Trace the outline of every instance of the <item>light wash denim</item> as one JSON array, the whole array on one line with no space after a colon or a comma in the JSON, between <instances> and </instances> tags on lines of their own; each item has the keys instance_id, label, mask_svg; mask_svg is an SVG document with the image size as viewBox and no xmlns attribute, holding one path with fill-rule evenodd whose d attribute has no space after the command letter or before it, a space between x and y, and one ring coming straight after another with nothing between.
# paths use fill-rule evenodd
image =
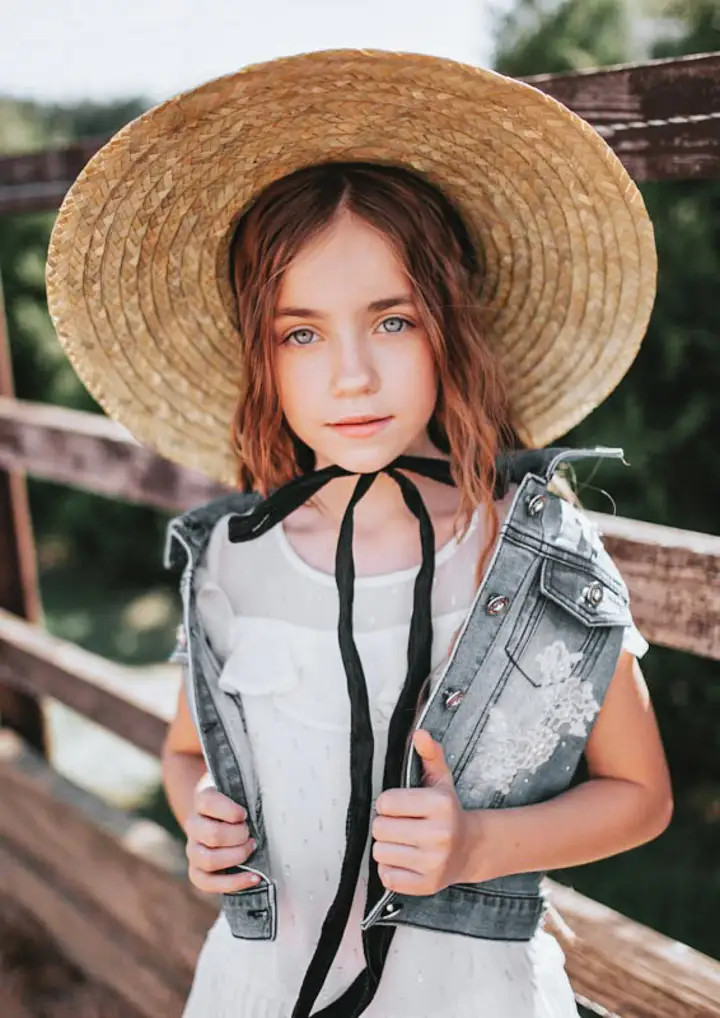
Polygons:
<instances>
[{"instance_id":1,"label":"light wash denim","mask_svg":"<svg viewBox=\"0 0 720 1018\"><path fill-rule=\"evenodd\" d=\"M568 787L616 667L625 628L632 624L626 586L587 516L547 488L561 462L600 457L622 458L621 449L547 449L515 454L512 479L518 485L487 570L441 678L417 722L441 742L465 809L494 809L536 803L553 798ZM228 513L249 513L260 501L259 496L233 493L171 520L167 531L166 566L183 568L181 587L184 618L173 659L184 662L188 700L197 725L206 763L218 789L246 808L257 848L243 868L261 875L260 886L223 897L223 909L233 934L246 939L273 939L277 928L277 904L258 785L240 697L223 692L217 685L222 666L210 644L195 606L193 572L202 558L215 522ZM388 891L363 921L363 926L404 924L498 940L529 940L546 909L540 886L543 872L515 874L475 884L455 884L432 896L407 896ZM420 784L420 767L412 752L403 779L407 786Z\"/></svg>"}]
</instances>

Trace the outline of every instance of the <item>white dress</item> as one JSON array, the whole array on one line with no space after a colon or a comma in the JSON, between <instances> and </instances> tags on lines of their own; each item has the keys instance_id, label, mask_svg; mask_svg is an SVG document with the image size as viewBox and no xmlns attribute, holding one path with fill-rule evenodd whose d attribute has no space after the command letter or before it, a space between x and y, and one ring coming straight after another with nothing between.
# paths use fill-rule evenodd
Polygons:
<instances>
[{"instance_id":1,"label":"white dress","mask_svg":"<svg viewBox=\"0 0 720 1018\"><path fill-rule=\"evenodd\" d=\"M349 793L349 702L336 634L337 596L334 577L309 566L293 549L281 524L251 543L230 544L225 518L214 529L205 567L197 572L198 606L211 640L224 663L220 686L241 694L260 785L273 874L277 882L278 928L274 942L234 939L221 913L210 931L200 956L183 1018L289 1018L327 909L337 887L345 844L345 819ZM393 941L376 997L364 1013L369 1018L574 1018L578 1016L560 945L542 929L528 942L491 941L400 925ZM354 630L367 681L375 738L374 795L379 794L389 719L406 673L406 653L415 569L356 579ZM452 540L437 553L433 600L434 635L433 666L441 664L472 600L481 529L477 516L463 541ZM364 966L360 929L366 886L360 881L342 944L315 1007L316 1011L339 996ZM629 649L642 654L643 638L633 629L626 634Z\"/></svg>"}]
</instances>

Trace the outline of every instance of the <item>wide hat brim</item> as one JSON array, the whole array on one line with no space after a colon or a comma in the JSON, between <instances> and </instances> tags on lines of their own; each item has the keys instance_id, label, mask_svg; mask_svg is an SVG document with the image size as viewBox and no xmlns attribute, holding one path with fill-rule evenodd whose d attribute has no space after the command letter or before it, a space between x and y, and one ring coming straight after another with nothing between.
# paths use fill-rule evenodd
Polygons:
<instances>
[{"instance_id":1,"label":"wide hat brim","mask_svg":"<svg viewBox=\"0 0 720 1018\"><path fill-rule=\"evenodd\" d=\"M140 441L170 459L232 486L238 463L230 448L230 423L242 384L228 270L229 241L238 218L264 187L292 171L318 162L355 160L402 165L420 173L443 190L461 211L482 255L486 274L479 300L487 310L486 337L507 370L513 427L526 446L545 446L587 416L616 386L634 359L645 332L655 296L656 258L653 231L638 189L610 148L590 125L541 91L502 75L436 57L369 51L327 51L270 61L211 82L161 104L126 126L91 159L65 197L52 233L47 266L48 303L57 334L79 376L100 405Z\"/></svg>"}]
</instances>

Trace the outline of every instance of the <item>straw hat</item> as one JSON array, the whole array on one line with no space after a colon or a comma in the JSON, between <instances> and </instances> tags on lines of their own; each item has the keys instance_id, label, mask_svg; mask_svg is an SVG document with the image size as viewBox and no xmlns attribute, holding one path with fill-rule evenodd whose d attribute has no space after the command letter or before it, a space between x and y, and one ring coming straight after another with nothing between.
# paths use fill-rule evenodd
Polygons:
<instances>
[{"instance_id":1,"label":"straw hat","mask_svg":"<svg viewBox=\"0 0 720 1018\"><path fill-rule=\"evenodd\" d=\"M159 454L232 485L237 470L229 445L229 423L241 384L228 271L228 244L239 215L265 186L296 169L318 162L359 160L399 164L423 174L457 204L483 255L486 271L481 301L491 308L487 337L507 368L514 428L527 446L544 446L579 422L612 391L633 361L647 326L655 292L656 260L652 228L637 188L601 136L584 121L538 90L493 72L434 57L371 51L315 52L251 66L164 102L125 127L92 158L64 199L50 243L47 278L49 308L60 340L79 376L106 412Z\"/></svg>"}]
</instances>

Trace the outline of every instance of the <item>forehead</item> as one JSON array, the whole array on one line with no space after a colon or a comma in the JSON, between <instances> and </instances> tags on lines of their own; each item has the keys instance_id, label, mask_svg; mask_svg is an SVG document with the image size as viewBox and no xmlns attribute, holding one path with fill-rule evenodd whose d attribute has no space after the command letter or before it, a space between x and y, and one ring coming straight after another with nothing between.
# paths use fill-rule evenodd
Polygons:
<instances>
[{"instance_id":1,"label":"forehead","mask_svg":"<svg viewBox=\"0 0 720 1018\"><path fill-rule=\"evenodd\" d=\"M379 231L361 219L348 213L342 213L320 234L302 248L284 274L280 297L283 304L301 305L319 309L331 306L337 301L352 299L369 303L407 285L407 272L389 240Z\"/></svg>"}]
</instances>

